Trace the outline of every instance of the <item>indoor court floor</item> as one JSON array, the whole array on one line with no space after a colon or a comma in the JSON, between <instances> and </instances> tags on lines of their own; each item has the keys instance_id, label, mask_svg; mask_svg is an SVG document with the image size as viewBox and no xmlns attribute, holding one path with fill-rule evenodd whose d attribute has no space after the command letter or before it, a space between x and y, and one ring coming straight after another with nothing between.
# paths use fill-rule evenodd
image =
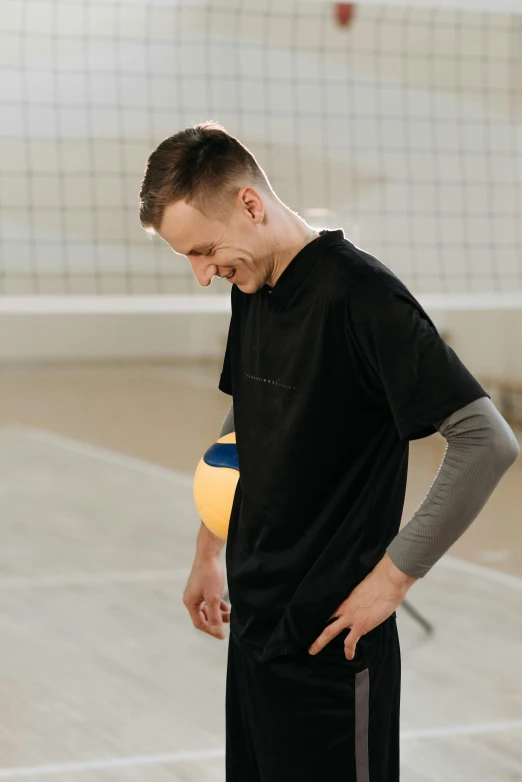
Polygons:
<instances>
[{"instance_id":1,"label":"indoor court floor","mask_svg":"<svg viewBox=\"0 0 522 782\"><path fill-rule=\"evenodd\" d=\"M3 501L0 583L0 779L69 782L224 782L224 702L227 644L195 630L181 599L192 561L199 522L192 501L191 476L203 451L216 439L231 400L217 389L220 365L159 365L145 364L2 367L0 390L0 490ZM405 610L397 609L403 664L402 711L402 782L522 782L522 527L519 520L522 496L522 462L520 458L503 479L478 519L434 569L411 589L407 599L436 629L429 637ZM403 522L407 521L423 500L442 460L446 441L439 434L410 444L410 468Z\"/></svg>"}]
</instances>

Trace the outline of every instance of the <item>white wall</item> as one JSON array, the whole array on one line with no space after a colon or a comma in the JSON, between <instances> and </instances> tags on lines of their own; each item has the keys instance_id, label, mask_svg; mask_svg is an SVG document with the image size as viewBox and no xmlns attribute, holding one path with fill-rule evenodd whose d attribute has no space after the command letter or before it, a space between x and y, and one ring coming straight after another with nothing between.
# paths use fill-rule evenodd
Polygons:
<instances>
[{"instance_id":1,"label":"white wall","mask_svg":"<svg viewBox=\"0 0 522 782\"><path fill-rule=\"evenodd\" d=\"M0 361L15 361L68 360L122 358L170 358L220 361L224 353L229 321L228 314L208 314L190 315L179 314L147 315L142 314L94 315L24 315L4 314L0 316Z\"/></svg>"}]
</instances>

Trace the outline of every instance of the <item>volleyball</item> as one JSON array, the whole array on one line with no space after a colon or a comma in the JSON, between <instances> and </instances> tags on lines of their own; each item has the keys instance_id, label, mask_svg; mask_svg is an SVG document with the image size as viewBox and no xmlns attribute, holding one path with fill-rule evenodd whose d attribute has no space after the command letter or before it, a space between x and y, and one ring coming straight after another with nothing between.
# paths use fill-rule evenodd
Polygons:
<instances>
[{"instance_id":1,"label":"volleyball","mask_svg":"<svg viewBox=\"0 0 522 782\"><path fill-rule=\"evenodd\" d=\"M226 541L232 506L237 484L239 477L239 471L235 432L232 432L222 437L207 450L201 459L195 471L193 486L194 501L200 518L209 530L222 540Z\"/></svg>"}]
</instances>

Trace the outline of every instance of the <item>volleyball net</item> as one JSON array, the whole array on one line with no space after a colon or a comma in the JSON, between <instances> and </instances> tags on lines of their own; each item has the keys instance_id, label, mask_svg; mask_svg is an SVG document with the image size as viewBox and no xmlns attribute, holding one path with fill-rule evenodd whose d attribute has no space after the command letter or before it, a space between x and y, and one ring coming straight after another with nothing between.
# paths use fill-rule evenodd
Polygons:
<instances>
[{"instance_id":1,"label":"volleyball net","mask_svg":"<svg viewBox=\"0 0 522 782\"><path fill-rule=\"evenodd\" d=\"M347 237L390 267L423 303L434 309L522 307L522 6L517 0L412 2L343 3L278 0L218 0L214 2L159 0L7 0L0 24L1 77L0 170L0 309L5 312L220 312L229 309L229 285L216 279L208 289L200 288L185 257L177 255L157 236L151 240L139 223L139 190L148 156L163 139L189 124L214 118L240 139L259 160L279 197L315 227L343 228Z\"/></svg>"}]
</instances>

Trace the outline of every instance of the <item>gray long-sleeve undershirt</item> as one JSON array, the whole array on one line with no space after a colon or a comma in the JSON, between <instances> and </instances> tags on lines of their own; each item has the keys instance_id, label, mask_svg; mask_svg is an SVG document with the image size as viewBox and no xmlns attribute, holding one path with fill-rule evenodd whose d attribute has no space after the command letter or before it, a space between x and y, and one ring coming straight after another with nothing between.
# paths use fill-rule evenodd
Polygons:
<instances>
[{"instance_id":1,"label":"gray long-sleeve undershirt","mask_svg":"<svg viewBox=\"0 0 522 782\"><path fill-rule=\"evenodd\" d=\"M504 474L517 459L520 449L513 431L488 397L482 397L456 411L443 421L433 422L437 429L447 440L446 450L437 475L420 507L387 548L387 552L398 569L411 577L422 578L466 530L478 515Z\"/></svg>"},{"instance_id":2,"label":"gray long-sleeve undershirt","mask_svg":"<svg viewBox=\"0 0 522 782\"><path fill-rule=\"evenodd\" d=\"M421 506L388 546L387 553L400 571L414 578L422 578L466 530L477 516L504 474L517 459L520 449L513 431L488 397L482 397L456 411L443 421L434 422L434 426L447 440L445 454L436 476ZM233 404L223 422L220 437L235 430Z\"/></svg>"},{"instance_id":3,"label":"gray long-sleeve undershirt","mask_svg":"<svg viewBox=\"0 0 522 782\"><path fill-rule=\"evenodd\" d=\"M220 438L230 433L235 431L234 411L233 402L224 420L219 436Z\"/></svg>"}]
</instances>

